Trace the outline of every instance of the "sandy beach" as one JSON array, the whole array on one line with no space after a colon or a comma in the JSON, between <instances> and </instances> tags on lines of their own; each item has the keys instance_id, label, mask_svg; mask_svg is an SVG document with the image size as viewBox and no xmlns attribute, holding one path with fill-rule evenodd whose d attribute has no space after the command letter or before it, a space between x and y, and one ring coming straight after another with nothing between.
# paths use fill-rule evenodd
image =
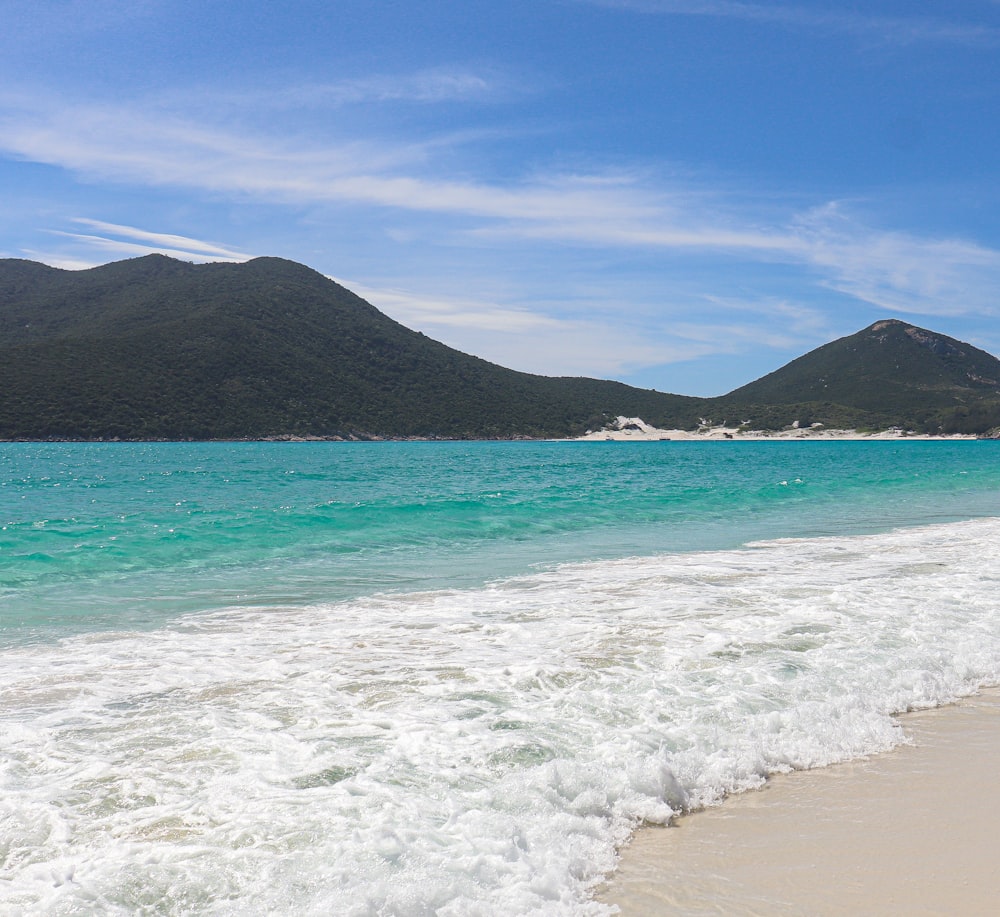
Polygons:
<instances>
[{"instance_id":1,"label":"sandy beach","mask_svg":"<svg viewBox=\"0 0 1000 917\"><path fill-rule=\"evenodd\" d=\"M599 899L619 906L623 917L651 917L655 915L812 915L962 915L996 915L1000 898L1000 872L996 844L1000 810L995 771L1000 757L1000 690L991 689L958 704L900 717L911 743L871 759L772 778L763 789L729 799L722 805L680 818L672 827L642 829L624 852L619 870Z\"/></svg>"},{"instance_id":2,"label":"sandy beach","mask_svg":"<svg viewBox=\"0 0 1000 917\"><path fill-rule=\"evenodd\" d=\"M828 428L818 424L807 427L794 427L779 431L746 429L741 427L734 427L706 425L696 430L664 429L654 427L639 418L620 417L609 428L587 433L578 439L582 441L675 441L786 440L961 440L977 438L968 435L934 436L895 428L874 432L862 432L857 430Z\"/></svg>"}]
</instances>

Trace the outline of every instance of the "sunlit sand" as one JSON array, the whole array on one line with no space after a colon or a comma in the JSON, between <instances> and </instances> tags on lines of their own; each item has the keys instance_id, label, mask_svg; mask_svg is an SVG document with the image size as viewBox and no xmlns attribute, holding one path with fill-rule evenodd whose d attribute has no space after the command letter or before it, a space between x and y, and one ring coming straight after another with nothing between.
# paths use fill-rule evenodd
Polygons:
<instances>
[{"instance_id":1,"label":"sunlit sand","mask_svg":"<svg viewBox=\"0 0 1000 917\"><path fill-rule=\"evenodd\" d=\"M1000 871L996 859L996 833L1000 818L1000 795L997 791L996 764L1000 757L1000 692L993 690L954 706L903 716L904 726L913 743L868 760L773 778L764 789L733 798L719 806L679 819L674 827L641 830L622 857L621 867L600 899L620 906L623 917L662 915L810 915L814 917L829 915L994 915L1000 898Z\"/></svg>"}]
</instances>

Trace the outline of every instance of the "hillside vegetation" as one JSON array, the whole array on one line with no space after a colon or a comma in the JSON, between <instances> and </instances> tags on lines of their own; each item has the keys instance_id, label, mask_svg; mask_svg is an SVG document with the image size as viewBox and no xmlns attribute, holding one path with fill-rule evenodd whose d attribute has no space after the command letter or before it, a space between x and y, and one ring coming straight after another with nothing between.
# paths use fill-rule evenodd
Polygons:
<instances>
[{"instance_id":1,"label":"hillside vegetation","mask_svg":"<svg viewBox=\"0 0 1000 917\"><path fill-rule=\"evenodd\" d=\"M1000 424L1000 362L990 354L952 338L896 320L882 320L853 335L829 343L718 400L729 411L748 413L760 426L779 426L793 418L803 425L814 422L840 427L853 417L854 425L876 428L897 427L932 433L982 433Z\"/></svg>"},{"instance_id":2,"label":"hillside vegetation","mask_svg":"<svg viewBox=\"0 0 1000 917\"><path fill-rule=\"evenodd\" d=\"M574 435L621 413L687 426L697 421L701 400L637 389L619 383L588 379L540 377L512 371L457 351L403 327L348 290L309 268L277 258L259 258L244 264L189 265L157 254L78 272L61 271L25 261L0 261L0 437L7 439L178 439L263 438L280 436L506 438Z\"/></svg>"},{"instance_id":3,"label":"hillside vegetation","mask_svg":"<svg viewBox=\"0 0 1000 917\"><path fill-rule=\"evenodd\" d=\"M18 259L0 260L0 439L257 439L275 437L384 438L495 438L576 436L621 415L641 417L657 427L690 429L705 421L774 429L792 424L882 428L895 425L926 432L981 432L1000 425L1000 361L969 345L896 321L883 322L811 352L771 374L718 399L703 399L662 393L595 379L546 377L517 372L459 352L400 325L345 288L307 267L279 258L258 258L243 264L188 264L155 254L82 271L65 271Z\"/></svg>"}]
</instances>

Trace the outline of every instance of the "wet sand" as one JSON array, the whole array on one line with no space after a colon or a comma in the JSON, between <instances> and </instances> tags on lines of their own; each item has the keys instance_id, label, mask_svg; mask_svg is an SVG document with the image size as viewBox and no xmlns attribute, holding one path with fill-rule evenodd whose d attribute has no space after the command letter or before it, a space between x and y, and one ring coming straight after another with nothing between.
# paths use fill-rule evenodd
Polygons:
<instances>
[{"instance_id":1,"label":"wet sand","mask_svg":"<svg viewBox=\"0 0 1000 917\"><path fill-rule=\"evenodd\" d=\"M955 705L903 716L901 720L913 744L867 760L775 777L763 789L730 799L722 805L678 819L673 827L642 829L623 855L620 868L598 899L618 905L625 917L672 915L739 915L824 917L828 915L949 915L971 917L1000 914L1000 691L993 689Z\"/></svg>"}]
</instances>

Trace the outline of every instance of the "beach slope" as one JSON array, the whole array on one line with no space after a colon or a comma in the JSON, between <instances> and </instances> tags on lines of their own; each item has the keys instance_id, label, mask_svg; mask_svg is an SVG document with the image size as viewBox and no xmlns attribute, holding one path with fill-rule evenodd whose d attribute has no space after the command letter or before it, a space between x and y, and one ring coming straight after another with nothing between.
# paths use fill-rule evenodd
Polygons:
<instances>
[{"instance_id":1,"label":"beach slope","mask_svg":"<svg viewBox=\"0 0 1000 917\"><path fill-rule=\"evenodd\" d=\"M623 855L622 863L600 900L618 905L624 917L655 915L813 915L964 915L996 915L1000 898L1000 872L996 843L1000 804L995 772L1000 758L1000 691L990 690L956 705L906 715L902 720L912 743L871 759L772 778L762 790L737 796L719 806L678 819L674 827L641 830Z\"/></svg>"}]
</instances>

